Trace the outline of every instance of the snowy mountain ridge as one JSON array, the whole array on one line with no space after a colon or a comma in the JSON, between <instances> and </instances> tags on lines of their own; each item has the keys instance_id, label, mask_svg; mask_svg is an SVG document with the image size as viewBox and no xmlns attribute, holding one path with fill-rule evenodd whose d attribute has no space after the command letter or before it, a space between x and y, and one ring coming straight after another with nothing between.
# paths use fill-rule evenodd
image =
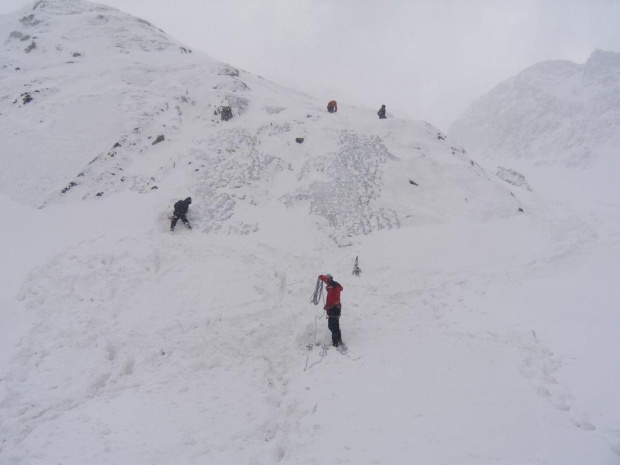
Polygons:
<instances>
[{"instance_id":1,"label":"snowy mountain ridge","mask_svg":"<svg viewBox=\"0 0 620 465\"><path fill-rule=\"evenodd\" d=\"M617 463L620 452L617 349L619 235L620 216L614 203L586 202L584 212L558 201L569 191L556 178L534 179L507 168L492 176L441 131L424 122L393 118L378 120L375 110L352 108L340 100L338 114L327 114L325 103L212 59L166 36L157 27L113 9L76 0L42 0L21 13L0 18L2 68L0 72L0 209L11 222L0 231L0 446L0 463L13 465L206 464L453 464L473 465ZM322 306L309 303L319 273L330 272L343 285L341 326L348 353L334 350ZM188 217L194 228L168 231L173 202L189 195L193 198ZM221 112L228 105L235 116L224 122ZM351 274L358 257L361 276Z\"/></svg>"},{"instance_id":2,"label":"snowy mountain ridge","mask_svg":"<svg viewBox=\"0 0 620 465\"><path fill-rule=\"evenodd\" d=\"M3 191L35 205L111 195L128 189L144 193L160 188L181 170L191 193L209 199L209 206L201 206L199 227L205 231L219 230L247 232L257 229L256 220L242 218L238 205L259 205L275 194L288 206L309 203L311 212L345 235L365 234L378 229L398 227L409 222L437 222L466 212L479 214L466 206L479 201L487 205L485 216L508 216L518 213L518 202L438 130L425 123L397 121L378 122L367 113L362 127L357 124L356 109L343 109L336 115L326 114L320 103L208 58L170 39L152 25L109 8L76 1L41 1L19 19L14 16L3 53L7 56L0 83L2 95L3 138L10 141L9 152L25 152L31 164L3 159ZM410 185L410 196L398 200L389 189L395 183ZM459 183L459 197L449 199L443 182ZM220 121L219 108L230 105L235 118L226 122ZM325 198L338 196L339 209ZM297 137L305 137L303 145L293 143ZM30 51L23 45L29 41L36 44ZM307 136L320 131L321 139ZM36 179L36 197L30 189ZM55 33L62 26L62 35Z\"/></svg>"},{"instance_id":3,"label":"snowy mountain ridge","mask_svg":"<svg viewBox=\"0 0 620 465\"><path fill-rule=\"evenodd\" d=\"M196 60L190 50L177 43L145 21L125 15L114 9L84 2L68 1L38 1L31 10L5 18L4 31L10 30L3 52L3 79L2 116L23 124L22 129L11 134L12 150L33 143L31 134L35 133L41 141L40 145L28 147L27 154L32 157L31 168L39 165L36 159L48 152L60 154L62 163L48 163L38 171L19 173L4 170L6 185L15 184L15 178L29 176L47 181L29 202L43 202L67 180L67 188L88 162L95 163L98 156L118 157L120 165L126 164L129 156L121 153L138 143L142 131L146 131L145 139L153 136L147 132L159 122L157 116L172 104L171 112L177 111L173 108L187 99L176 87L170 70L189 69L210 63L209 72L225 73L227 68L203 56ZM46 121L37 115L48 114L51 120ZM170 93L171 103L166 102L166 92ZM134 184L147 183L141 179L135 179ZM107 171L105 167L98 170L100 176ZM18 96L16 89L24 89Z\"/></svg>"},{"instance_id":4,"label":"snowy mountain ridge","mask_svg":"<svg viewBox=\"0 0 620 465\"><path fill-rule=\"evenodd\" d=\"M487 159L502 160L531 160L541 165L553 165L582 167L590 165L611 147L616 147L620 141L620 53L596 50L584 64L577 64L567 61L547 61L533 65L516 76L501 83L487 94L475 101L451 127L448 133L477 156Z\"/></svg>"}]
</instances>

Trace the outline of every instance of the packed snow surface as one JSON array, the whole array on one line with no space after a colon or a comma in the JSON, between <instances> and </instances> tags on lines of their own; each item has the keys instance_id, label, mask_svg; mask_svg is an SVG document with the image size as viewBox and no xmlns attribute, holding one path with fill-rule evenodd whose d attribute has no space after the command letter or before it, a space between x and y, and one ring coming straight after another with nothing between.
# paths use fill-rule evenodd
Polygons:
<instances>
[{"instance_id":1,"label":"packed snow surface","mask_svg":"<svg viewBox=\"0 0 620 465\"><path fill-rule=\"evenodd\" d=\"M0 18L2 68L0 72L0 206L8 222L2 233L0 315L0 464L409 464L620 464L620 368L617 363L620 243L618 198L608 172L618 166L610 158L586 171L484 169L469 152L428 123L393 118L378 120L375 109L352 108L339 101L339 113L327 114L325 103L206 57L144 21L106 7L75 0L39 1L26 11ZM341 327L348 352L334 350L322 308L309 303L318 274L331 273L343 286ZM188 217L194 228L168 231L174 201L193 198ZM232 108L232 120L220 119L224 106ZM362 275L351 274L357 256Z\"/></svg>"}]
</instances>

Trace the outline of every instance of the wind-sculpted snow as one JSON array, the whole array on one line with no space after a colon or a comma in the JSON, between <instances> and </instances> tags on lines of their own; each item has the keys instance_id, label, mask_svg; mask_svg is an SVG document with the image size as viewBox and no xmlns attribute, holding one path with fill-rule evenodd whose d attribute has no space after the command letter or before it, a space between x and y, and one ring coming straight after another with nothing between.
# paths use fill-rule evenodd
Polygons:
<instances>
[{"instance_id":1,"label":"wind-sculpted snow","mask_svg":"<svg viewBox=\"0 0 620 465\"><path fill-rule=\"evenodd\" d=\"M189 162L194 168L195 178L191 185L191 191L207 201L196 207L197 226L205 232L221 230L224 222L233 216L239 203L253 207L264 202L268 196L267 188L274 173L285 169L286 165L281 159L259 151L258 137L243 129L224 129L206 141L198 141L191 152L193 160ZM226 231L246 234L257 230L259 226L242 221L233 221L227 226Z\"/></svg>"},{"instance_id":2,"label":"wind-sculpted snow","mask_svg":"<svg viewBox=\"0 0 620 465\"><path fill-rule=\"evenodd\" d=\"M393 211L376 203L380 197L383 183L383 165L398 158L392 156L378 136L364 137L349 131L344 131L339 138L339 149L337 153L328 153L307 164L302 171L302 176L311 171L323 172L325 180L316 182L291 197L289 202L300 200L310 200L310 211L326 219L328 224L341 235L353 235L368 234L373 231L399 227L398 215Z\"/></svg>"}]
</instances>

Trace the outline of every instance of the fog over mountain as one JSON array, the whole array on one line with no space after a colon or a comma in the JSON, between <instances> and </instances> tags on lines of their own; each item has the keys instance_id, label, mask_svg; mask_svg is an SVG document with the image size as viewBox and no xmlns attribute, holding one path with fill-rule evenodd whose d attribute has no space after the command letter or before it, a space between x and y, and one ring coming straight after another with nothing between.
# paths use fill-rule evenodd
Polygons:
<instances>
[{"instance_id":1,"label":"fog over mountain","mask_svg":"<svg viewBox=\"0 0 620 465\"><path fill-rule=\"evenodd\" d=\"M620 143L620 53L597 50L583 65L565 61L546 61L534 65L508 80L503 82L471 105L460 119L453 124L448 133L464 144L477 155L486 159L526 159L534 161L538 164L585 167L591 165L598 157L600 152L611 148L616 149Z\"/></svg>"}]
</instances>

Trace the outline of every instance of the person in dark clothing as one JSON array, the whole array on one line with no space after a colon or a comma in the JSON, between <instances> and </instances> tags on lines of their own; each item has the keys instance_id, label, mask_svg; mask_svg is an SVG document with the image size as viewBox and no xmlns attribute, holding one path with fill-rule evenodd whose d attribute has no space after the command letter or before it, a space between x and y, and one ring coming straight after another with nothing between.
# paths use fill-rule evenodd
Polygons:
<instances>
[{"instance_id":1,"label":"person in dark clothing","mask_svg":"<svg viewBox=\"0 0 620 465\"><path fill-rule=\"evenodd\" d=\"M188 212L189 206L192 201L190 196L184 200L177 201L174 205L174 211L171 222L170 231L174 231L176 224L179 219L183 222L188 229L192 229L190 224L186 216Z\"/></svg>"},{"instance_id":2,"label":"person in dark clothing","mask_svg":"<svg viewBox=\"0 0 620 465\"><path fill-rule=\"evenodd\" d=\"M333 279L332 275L328 274L324 275L319 275L318 278L322 280L326 285L327 294L326 303L324 309L326 311L328 318L328 327L332 334L332 345L336 347L343 345L342 337L339 323L339 319L341 315L341 310L340 293L343 289L342 285L335 281Z\"/></svg>"},{"instance_id":3,"label":"person in dark clothing","mask_svg":"<svg viewBox=\"0 0 620 465\"><path fill-rule=\"evenodd\" d=\"M378 112L379 119L386 119L386 110L385 105L382 105L379 111Z\"/></svg>"}]
</instances>

